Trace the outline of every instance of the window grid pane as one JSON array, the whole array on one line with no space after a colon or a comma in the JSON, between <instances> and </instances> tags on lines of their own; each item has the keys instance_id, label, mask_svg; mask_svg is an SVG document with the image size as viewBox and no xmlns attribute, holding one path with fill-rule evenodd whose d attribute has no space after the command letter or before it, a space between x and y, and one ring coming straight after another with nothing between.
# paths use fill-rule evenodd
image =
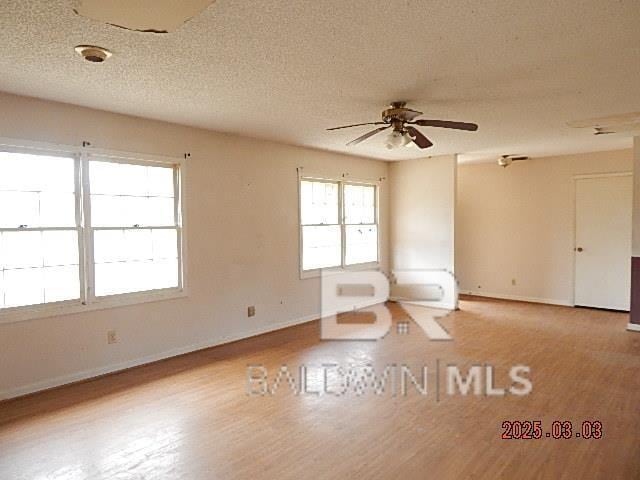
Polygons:
<instances>
[{"instance_id":1,"label":"window grid pane","mask_svg":"<svg viewBox=\"0 0 640 480\"><path fill-rule=\"evenodd\" d=\"M40 230L36 231L0 231L0 308L6 308L69 300L80 299L78 236L77 230Z\"/></svg>"},{"instance_id":2,"label":"window grid pane","mask_svg":"<svg viewBox=\"0 0 640 480\"><path fill-rule=\"evenodd\" d=\"M346 225L346 245L345 264L352 265L374 262L378 262L378 230L376 225Z\"/></svg>"},{"instance_id":3,"label":"window grid pane","mask_svg":"<svg viewBox=\"0 0 640 480\"><path fill-rule=\"evenodd\" d=\"M345 224L375 224L375 186L365 185L360 185L344 184L344 198Z\"/></svg>"},{"instance_id":4,"label":"window grid pane","mask_svg":"<svg viewBox=\"0 0 640 480\"><path fill-rule=\"evenodd\" d=\"M303 226L303 269L307 270L340 266L341 264L341 233L340 226L335 226Z\"/></svg>"},{"instance_id":5,"label":"window grid pane","mask_svg":"<svg viewBox=\"0 0 640 480\"><path fill-rule=\"evenodd\" d=\"M94 259L96 264L133 261L149 261L167 259L177 259L177 239L178 233L177 228L165 229L154 229L138 229L94 230Z\"/></svg>"},{"instance_id":6,"label":"window grid pane","mask_svg":"<svg viewBox=\"0 0 640 480\"><path fill-rule=\"evenodd\" d=\"M0 152L0 228L37 227L75 227L75 159L70 157L62 157L4 152Z\"/></svg>"},{"instance_id":7,"label":"window grid pane","mask_svg":"<svg viewBox=\"0 0 640 480\"><path fill-rule=\"evenodd\" d=\"M6 152L0 152L0 191L43 192L75 193L74 168L74 158L70 157Z\"/></svg>"},{"instance_id":8,"label":"window grid pane","mask_svg":"<svg viewBox=\"0 0 640 480\"><path fill-rule=\"evenodd\" d=\"M301 216L303 225L335 225L339 223L339 183L306 180L301 182Z\"/></svg>"},{"instance_id":9,"label":"window grid pane","mask_svg":"<svg viewBox=\"0 0 640 480\"><path fill-rule=\"evenodd\" d=\"M92 160L89 167L90 184L91 222L93 227L130 227L135 225L144 226L169 226L178 225L175 217L174 168L162 166L147 166Z\"/></svg>"}]
</instances>

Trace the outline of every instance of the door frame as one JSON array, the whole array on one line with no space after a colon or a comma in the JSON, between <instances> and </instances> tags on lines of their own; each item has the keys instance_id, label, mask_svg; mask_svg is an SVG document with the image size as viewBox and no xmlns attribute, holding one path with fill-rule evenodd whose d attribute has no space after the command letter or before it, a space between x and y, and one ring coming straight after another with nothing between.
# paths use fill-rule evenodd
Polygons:
<instances>
[{"instance_id":1,"label":"door frame","mask_svg":"<svg viewBox=\"0 0 640 480\"><path fill-rule=\"evenodd\" d=\"M572 198L573 214L572 218L573 224L573 242L572 253L572 279L571 304L574 308L576 306L575 301L576 277L576 249L575 251L577 240L577 204L576 200L577 186L577 180L616 177L633 176L633 171L620 171L618 172L599 173L587 174L578 174L572 176ZM630 257L628 261L632 261Z\"/></svg>"}]
</instances>

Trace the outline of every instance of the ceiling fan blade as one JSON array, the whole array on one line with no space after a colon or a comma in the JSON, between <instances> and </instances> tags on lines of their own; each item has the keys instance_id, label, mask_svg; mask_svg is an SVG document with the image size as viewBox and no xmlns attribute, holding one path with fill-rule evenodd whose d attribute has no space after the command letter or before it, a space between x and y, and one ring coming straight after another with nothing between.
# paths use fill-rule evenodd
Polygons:
<instances>
[{"instance_id":1,"label":"ceiling fan blade","mask_svg":"<svg viewBox=\"0 0 640 480\"><path fill-rule=\"evenodd\" d=\"M409 126L405 128L408 132L413 138L414 143L423 149L431 147L433 143L414 127Z\"/></svg>"},{"instance_id":2,"label":"ceiling fan blade","mask_svg":"<svg viewBox=\"0 0 640 480\"><path fill-rule=\"evenodd\" d=\"M354 127L358 126L369 125L378 125L385 124L385 122L367 122L369 123L364 123L349 125L336 127L325 129L328 130L328 131Z\"/></svg>"},{"instance_id":3,"label":"ceiling fan blade","mask_svg":"<svg viewBox=\"0 0 640 480\"><path fill-rule=\"evenodd\" d=\"M530 158L527 156L519 156L515 157L511 157L512 162L513 161L518 161L527 160Z\"/></svg>"},{"instance_id":4,"label":"ceiling fan blade","mask_svg":"<svg viewBox=\"0 0 640 480\"><path fill-rule=\"evenodd\" d=\"M420 119L410 123L421 126L434 127L456 129L460 130L475 131L478 129L478 125L471 123L451 121L439 120Z\"/></svg>"},{"instance_id":5,"label":"ceiling fan blade","mask_svg":"<svg viewBox=\"0 0 640 480\"><path fill-rule=\"evenodd\" d=\"M365 140L382 131L388 128L390 128L390 125L388 125L384 127L380 127L361 136L347 143L347 146L352 146L360 143Z\"/></svg>"}]
</instances>

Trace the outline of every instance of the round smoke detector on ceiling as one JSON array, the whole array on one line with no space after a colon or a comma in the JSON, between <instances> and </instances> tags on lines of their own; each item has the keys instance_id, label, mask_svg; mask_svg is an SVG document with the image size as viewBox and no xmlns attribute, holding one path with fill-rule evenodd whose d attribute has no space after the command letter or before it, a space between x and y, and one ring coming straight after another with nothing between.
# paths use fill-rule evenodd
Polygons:
<instances>
[{"instance_id":1,"label":"round smoke detector on ceiling","mask_svg":"<svg viewBox=\"0 0 640 480\"><path fill-rule=\"evenodd\" d=\"M80 55L87 61L94 63L102 63L107 59L112 56L112 53L108 50L101 47L88 45L79 45L75 47L75 51Z\"/></svg>"}]
</instances>

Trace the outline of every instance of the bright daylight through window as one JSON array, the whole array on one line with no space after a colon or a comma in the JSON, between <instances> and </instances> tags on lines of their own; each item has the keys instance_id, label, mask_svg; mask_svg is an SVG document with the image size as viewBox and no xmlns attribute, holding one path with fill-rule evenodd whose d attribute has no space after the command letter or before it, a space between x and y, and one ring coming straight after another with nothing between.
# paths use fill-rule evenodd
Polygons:
<instances>
[{"instance_id":1,"label":"bright daylight through window","mask_svg":"<svg viewBox=\"0 0 640 480\"><path fill-rule=\"evenodd\" d=\"M378 261L378 233L376 201L377 188L375 185L311 179L301 179L300 184L300 206L302 257L302 270L307 271L327 268L374 263Z\"/></svg>"},{"instance_id":2,"label":"bright daylight through window","mask_svg":"<svg viewBox=\"0 0 640 480\"><path fill-rule=\"evenodd\" d=\"M168 289L181 288L181 224L179 190L179 166L172 164L155 164L81 155L57 156L0 151L0 309L58 302L89 303L110 295Z\"/></svg>"}]
</instances>

